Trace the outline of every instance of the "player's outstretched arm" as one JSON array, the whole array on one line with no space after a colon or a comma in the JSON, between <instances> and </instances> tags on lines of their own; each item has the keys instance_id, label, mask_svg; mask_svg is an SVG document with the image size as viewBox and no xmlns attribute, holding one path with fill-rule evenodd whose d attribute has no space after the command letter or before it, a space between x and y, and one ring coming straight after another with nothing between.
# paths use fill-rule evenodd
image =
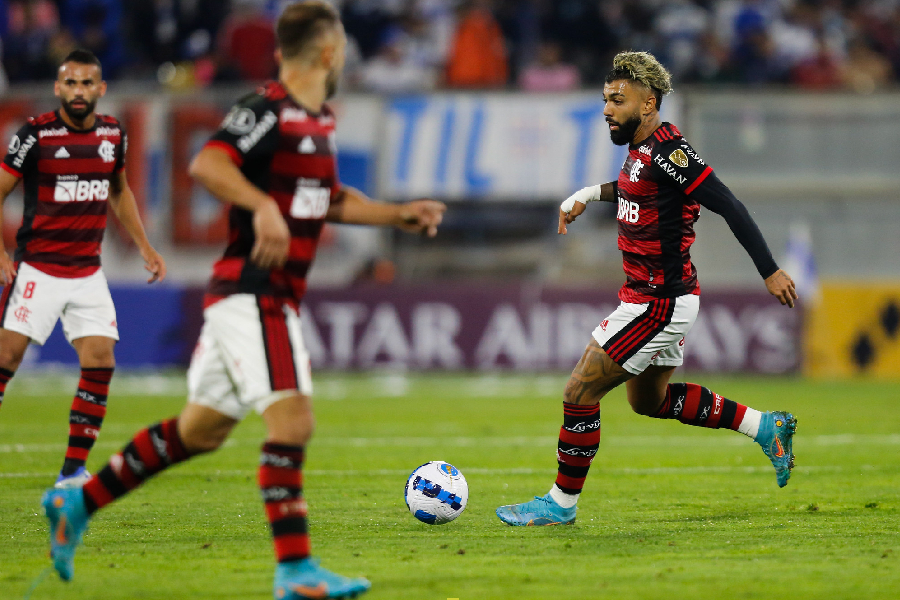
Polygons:
<instances>
[{"instance_id":1,"label":"player's outstretched arm","mask_svg":"<svg viewBox=\"0 0 900 600\"><path fill-rule=\"evenodd\" d=\"M145 263L145 268L150 274L148 282L162 281L166 275L166 265L164 259L151 245L146 235L133 193L130 189L124 169L112 176L109 199L109 203L115 214L137 246Z\"/></svg>"},{"instance_id":2,"label":"player's outstretched arm","mask_svg":"<svg viewBox=\"0 0 900 600\"><path fill-rule=\"evenodd\" d=\"M189 174L219 200L240 207L253 213L253 225L255 237L255 243L250 256L251 260L260 267L266 269L282 267L287 259L290 242L290 231L276 202L247 179L226 152L213 146L207 146L202 149L193 160L189 168Z\"/></svg>"},{"instance_id":3,"label":"player's outstretched arm","mask_svg":"<svg viewBox=\"0 0 900 600\"><path fill-rule=\"evenodd\" d=\"M747 209L719 179L712 171L694 191L692 195L700 204L723 217L734 235L753 261L769 292L783 304L793 308L794 302L798 297L794 283L788 274L778 267L758 227Z\"/></svg>"},{"instance_id":4,"label":"player's outstretched arm","mask_svg":"<svg viewBox=\"0 0 900 600\"><path fill-rule=\"evenodd\" d=\"M583 188L573 194L561 204L559 212L558 223L558 234L567 235L567 225L572 223L579 216L585 211L587 202L600 201L616 202L616 187L614 182Z\"/></svg>"},{"instance_id":5,"label":"player's outstretched arm","mask_svg":"<svg viewBox=\"0 0 900 600\"><path fill-rule=\"evenodd\" d=\"M4 169L0 169L0 232L2 232L3 223L2 218L2 209L6 199L18 183L19 179ZM16 274L15 264L6 251L1 242L0 244L0 284L5 285L11 283Z\"/></svg>"},{"instance_id":6,"label":"player's outstretched arm","mask_svg":"<svg viewBox=\"0 0 900 600\"><path fill-rule=\"evenodd\" d=\"M411 233L425 233L430 237L435 237L447 206L443 202L427 199L416 200L400 204L396 204L374 201L358 190L345 185L341 190L341 201L331 204L325 219L332 222L348 224L383 225L394 226Z\"/></svg>"},{"instance_id":7,"label":"player's outstretched arm","mask_svg":"<svg viewBox=\"0 0 900 600\"><path fill-rule=\"evenodd\" d=\"M777 271L764 280L768 291L780 301L782 305L786 305L793 309L794 302L798 297L793 280L784 270L778 269Z\"/></svg>"}]
</instances>

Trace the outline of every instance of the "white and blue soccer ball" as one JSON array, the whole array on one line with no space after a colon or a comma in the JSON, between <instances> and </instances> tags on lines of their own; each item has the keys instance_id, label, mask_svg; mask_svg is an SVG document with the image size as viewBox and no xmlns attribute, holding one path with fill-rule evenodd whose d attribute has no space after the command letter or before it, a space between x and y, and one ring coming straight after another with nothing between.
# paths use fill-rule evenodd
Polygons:
<instances>
[{"instance_id":1,"label":"white and blue soccer ball","mask_svg":"<svg viewBox=\"0 0 900 600\"><path fill-rule=\"evenodd\" d=\"M447 523L457 518L465 509L468 498L468 487L466 479L456 467L443 461L431 461L416 468L407 480L404 493L407 506L414 517L425 523L433 525Z\"/></svg>"}]
</instances>

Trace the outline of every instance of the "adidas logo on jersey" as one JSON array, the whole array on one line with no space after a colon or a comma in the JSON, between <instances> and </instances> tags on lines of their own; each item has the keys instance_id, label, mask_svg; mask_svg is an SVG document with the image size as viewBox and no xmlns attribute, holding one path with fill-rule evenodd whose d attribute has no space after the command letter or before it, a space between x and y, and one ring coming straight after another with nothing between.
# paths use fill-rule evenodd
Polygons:
<instances>
[{"instance_id":1,"label":"adidas logo on jersey","mask_svg":"<svg viewBox=\"0 0 900 600\"><path fill-rule=\"evenodd\" d=\"M316 145L310 136L304 137L299 146L299 152L303 154L310 154L315 153L316 149Z\"/></svg>"},{"instance_id":2,"label":"adidas logo on jersey","mask_svg":"<svg viewBox=\"0 0 900 600\"><path fill-rule=\"evenodd\" d=\"M71 156L68 152L65 147L61 146L58 151L54 154L54 158L61 159L68 158Z\"/></svg>"}]
</instances>

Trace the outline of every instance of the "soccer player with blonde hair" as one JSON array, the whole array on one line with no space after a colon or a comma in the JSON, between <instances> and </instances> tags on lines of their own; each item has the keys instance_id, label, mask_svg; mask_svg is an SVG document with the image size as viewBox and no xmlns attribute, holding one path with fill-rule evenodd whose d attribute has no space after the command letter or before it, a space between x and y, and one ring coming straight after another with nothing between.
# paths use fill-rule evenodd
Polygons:
<instances>
[{"instance_id":1,"label":"soccer player with blonde hair","mask_svg":"<svg viewBox=\"0 0 900 600\"><path fill-rule=\"evenodd\" d=\"M694 227L702 206L723 217L753 262L768 291L784 305L792 307L797 296L792 279L778 267L750 214L672 124L661 121L659 110L664 96L671 91L671 76L651 53L625 51L616 56L604 85L605 116L614 145L627 145L630 150L617 180L578 191L560 205L557 230L562 235L593 200L618 203L618 247L622 252L626 280L619 293L620 306L600 323L565 387L562 424L557 449L558 474L550 492L529 502L499 507L496 514L506 524L527 526L567 524L575 522L578 499L600 440L600 400L610 391L624 382L630 406L639 414L661 419L675 419L687 425L735 430L758 442L774 466L779 487L787 484L794 462L792 440L797 420L788 412L760 412L694 383L669 383L674 370L682 364L685 339L699 311L700 288L689 250L695 238Z\"/></svg>"}]
</instances>

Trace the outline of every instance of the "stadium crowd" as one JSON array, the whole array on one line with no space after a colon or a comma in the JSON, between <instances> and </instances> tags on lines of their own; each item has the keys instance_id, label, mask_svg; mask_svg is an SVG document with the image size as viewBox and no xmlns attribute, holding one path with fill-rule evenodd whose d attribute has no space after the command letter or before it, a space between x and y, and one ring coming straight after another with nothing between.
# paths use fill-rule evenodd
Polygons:
<instances>
[{"instance_id":1,"label":"stadium crowd","mask_svg":"<svg viewBox=\"0 0 900 600\"><path fill-rule=\"evenodd\" d=\"M748 85L779 84L819 90L844 89L869 92L894 84L900 74L900 0L334 0L341 10L351 44L345 85L349 88L387 93L425 91L438 88L521 89L532 91L562 91L598 85L613 53L624 48L647 50L660 57L679 83L710 83ZM63 56L76 47L89 48L101 58L107 79L159 80L174 86L206 86L216 82L262 80L275 75L273 23L285 0L0 0L0 34L5 75L0 78L14 83L48 79Z\"/></svg>"}]
</instances>

